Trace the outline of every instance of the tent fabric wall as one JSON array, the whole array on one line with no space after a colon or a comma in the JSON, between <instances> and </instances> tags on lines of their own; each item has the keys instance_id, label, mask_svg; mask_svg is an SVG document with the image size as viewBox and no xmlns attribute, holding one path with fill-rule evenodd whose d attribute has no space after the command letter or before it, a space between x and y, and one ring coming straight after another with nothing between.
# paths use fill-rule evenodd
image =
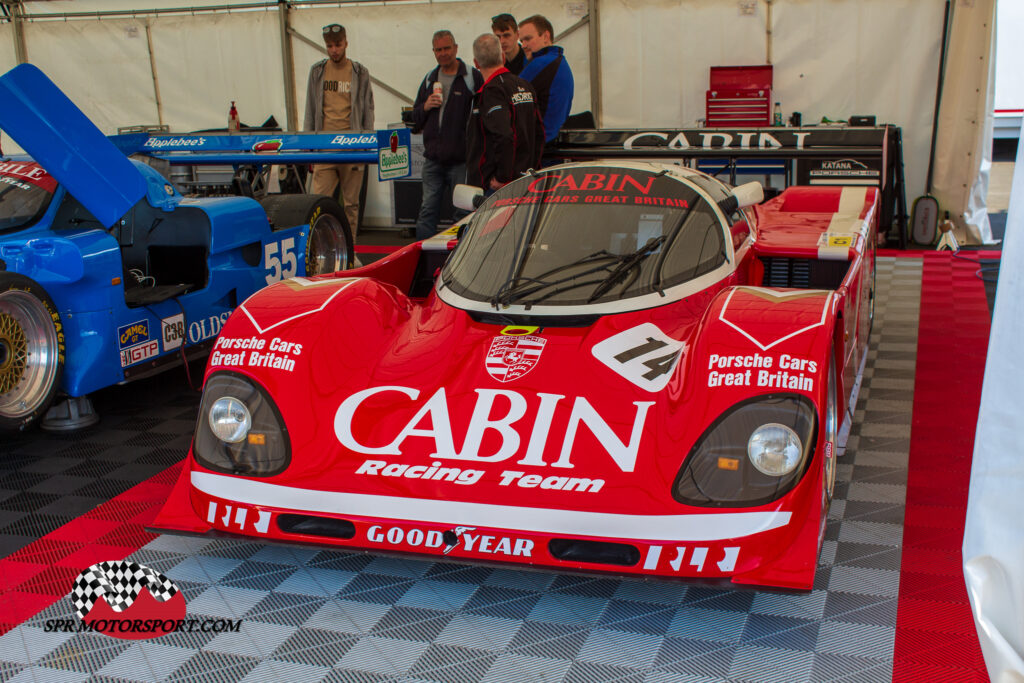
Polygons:
<instances>
[{"instance_id":1,"label":"tent fabric wall","mask_svg":"<svg viewBox=\"0 0 1024 683\"><path fill-rule=\"evenodd\" d=\"M242 123L257 126L273 114L282 125L286 123L285 102L279 33L279 18L275 10L209 15L167 15L152 20L153 47L163 104L165 122L175 131L226 127L230 102L235 100ZM156 122L155 110L150 119L138 123Z\"/></svg>"},{"instance_id":2,"label":"tent fabric wall","mask_svg":"<svg viewBox=\"0 0 1024 683\"><path fill-rule=\"evenodd\" d=\"M869 0L823 3L816 0L774 0L772 7L772 54L775 96L786 116L800 110L804 123L813 123L825 116L834 120L857 114L875 114L879 122L895 123L903 128L908 194L911 198L924 192L943 12L942 2L913 0ZM736 5L707 0L607 0L601 4L602 35L616 35L615 53L602 55L602 78L606 92L603 103L605 127L691 126L704 116L710 66L765 64L767 45L765 4L757 3L753 14L741 15Z\"/></svg>"},{"instance_id":3,"label":"tent fabric wall","mask_svg":"<svg viewBox=\"0 0 1024 683\"><path fill-rule=\"evenodd\" d=\"M990 88L983 87L991 82L994 47L995 0L953 0L947 55L947 65L937 126L937 141L934 169L933 192L943 210L948 210L951 216L966 232L971 243L992 242L992 236L985 206L988 173L979 173L986 162L992 137Z\"/></svg>"},{"instance_id":4,"label":"tent fabric wall","mask_svg":"<svg viewBox=\"0 0 1024 683\"><path fill-rule=\"evenodd\" d=\"M537 2L506 2L486 0L477 2L415 4L396 6L349 6L329 8L303 8L291 13L291 24L295 31L318 44L322 41L322 25L339 22L346 27L349 56L367 67L372 77L413 98L424 75L437 65L430 48L433 31L444 29L451 30L459 47L459 58L472 65L472 41L481 34L490 32L491 16L508 11L521 20L539 11ZM588 43L586 29L571 34L562 44L576 80L572 112L590 109ZM327 55L300 40L293 40L297 108L300 121L304 118L309 67ZM364 222L370 224L390 223L390 185L377 182L375 172L370 174ZM400 123L401 107L409 105L380 87L374 87L376 128ZM550 3L541 8L558 33L568 28L579 19L571 16L563 4Z\"/></svg>"},{"instance_id":5,"label":"tent fabric wall","mask_svg":"<svg viewBox=\"0 0 1024 683\"><path fill-rule=\"evenodd\" d=\"M719 0L602 0L600 9L602 44L606 47L601 59L603 91L603 126L609 128L692 127L705 116L705 96L710 65L764 64L765 59L765 26L764 5L758 2L754 15L737 16L736 3L729 3L727 10Z\"/></svg>"},{"instance_id":6,"label":"tent fabric wall","mask_svg":"<svg viewBox=\"0 0 1024 683\"><path fill-rule=\"evenodd\" d=\"M52 22L45 23L25 22L24 27L28 59L50 77L53 82L106 133L115 133L118 125L156 122L156 115L145 27L141 20L126 19L97 22L87 21Z\"/></svg>"},{"instance_id":7,"label":"tent fabric wall","mask_svg":"<svg viewBox=\"0 0 1024 683\"><path fill-rule=\"evenodd\" d=\"M1019 341L1024 333L1024 145L1019 145L1010 196L1010 202L976 433L962 555L967 587L973 610L981 646L991 680L997 683L1024 683L1024 531L1020 525L1024 515L1024 472L1021 467L1020 422L1020 386L1024 368Z\"/></svg>"},{"instance_id":8,"label":"tent fabric wall","mask_svg":"<svg viewBox=\"0 0 1024 683\"><path fill-rule=\"evenodd\" d=\"M121 125L158 122L144 32L130 38L129 28L150 21L166 122L177 132L224 126L229 102L236 99L243 121L256 124L271 114L286 123L278 10L262 10L172 15L145 18L26 21L28 57L44 68L106 133ZM924 192L944 0L774 0L772 4L772 42L776 96L785 112L802 111L805 122L867 113L903 127L909 200ZM760 0L744 15L738 3L719 0L600 0L602 110L604 127L687 127L704 117L704 98L710 65L764 64L767 46L767 4ZM540 9L553 23L557 34L576 23L586 2L537 2L489 0L436 1L419 3L368 3L294 8L290 13L293 29L319 45L322 25L339 21L349 29L349 55L366 65L373 76L412 98L424 73L434 65L429 37L438 28L452 29L464 59L470 59L472 38L490 29L490 16L507 11L522 19ZM589 40L585 26L561 41L576 79L573 113L590 109ZM324 54L292 37L297 111L301 121L309 66ZM368 223L390 222L390 192L371 175L371 191L365 212ZM375 87L377 127L398 122L403 101ZM190 5L186 0L96 0L87 4L89 10ZM83 11L82 2L26 2L27 14ZM13 38L10 24L0 24L0 65L13 66Z\"/></svg>"},{"instance_id":9,"label":"tent fabric wall","mask_svg":"<svg viewBox=\"0 0 1024 683\"><path fill-rule=\"evenodd\" d=\"M901 125L908 201L924 193L942 32L943 4L938 0L862 0L858 2L818 2L814 0L789 0L775 3L773 35L776 86L785 111L801 111L805 124L820 121L823 116L834 120L862 114L874 114L879 122Z\"/></svg>"},{"instance_id":10,"label":"tent fabric wall","mask_svg":"<svg viewBox=\"0 0 1024 683\"><path fill-rule=\"evenodd\" d=\"M17 65L14 43L14 31L13 26L9 23L4 23L0 25L0 73L5 73L10 69ZM7 135L0 131L0 149L4 154L19 153L23 151L20 147L15 144Z\"/></svg>"}]
</instances>

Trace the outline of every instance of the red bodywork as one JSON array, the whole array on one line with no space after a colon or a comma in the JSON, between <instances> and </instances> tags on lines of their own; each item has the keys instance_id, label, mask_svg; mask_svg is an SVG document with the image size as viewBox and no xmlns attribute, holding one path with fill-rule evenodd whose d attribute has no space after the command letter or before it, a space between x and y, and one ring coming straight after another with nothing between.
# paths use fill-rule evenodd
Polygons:
<instances>
[{"instance_id":1,"label":"red bodywork","mask_svg":"<svg viewBox=\"0 0 1024 683\"><path fill-rule=\"evenodd\" d=\"M823 420L830 360L836 365L838 413L841 422L867 347L878 191L864 188L797 187L747 212L748 220L730 227L735 267L727 277L695 293L657 307L600 316L588 326L527 328L479 322L432 291L423 299L408 296L417 264L445 240L414 244L370 266L325 277L291 280L272 285L244 302L225 325L211 355L207 375L229 371L251 378L274 400L291 442L290 464L275 476L247 477L206 470L191 453L175 492L155 524L157 528L201 533L212 529L260 538L492 562L538 565L553 569L715 580L801 590L811 589L840 444L829 443L819 427L810 465L795 487L776 501L754 507L695 507L678 502L671 491L684 460L702 434L732 405L782 388L809 398ZM644 380L642 364L614 361L620 339L648 338L653 325L680 350L664 387ZM806 289L765 287L767 258L839 263L838 287ZM346 538L283 531L278 522L283 513L349 521L355 532ZM629 551L610 562L552 551L578 540Z\"/></svg>"}]
</instances>

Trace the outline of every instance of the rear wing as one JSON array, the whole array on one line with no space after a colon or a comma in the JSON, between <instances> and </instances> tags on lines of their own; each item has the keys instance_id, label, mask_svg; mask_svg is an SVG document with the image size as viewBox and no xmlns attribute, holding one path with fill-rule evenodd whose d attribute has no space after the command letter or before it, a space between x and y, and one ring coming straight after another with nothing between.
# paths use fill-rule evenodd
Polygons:
<instances>
[{"instance_id":1,"label":"rear wing","mask_svg":"<svg viewBox=\"0 0 1024 683\"><path fill-rule=\"evenodd\" d=\"M877 230L905 247L907 220L901 129L888 123L875 126L826 125L794 127L622 129L562 130L553 145L545 145L545 157L563 160L603 158L656 160L662 162L685 162L715 176L725 175L731 185L737 185L737 175L783 175L783 186L859 186L878 189Z\"/></svg>"},{"instance_id":2,"label":"rear wing","mask_svg":"<svg viewBox=\"0 0 1024 683\"><path fill-rule=\"evenodd\" d=\"M377 164L381 181L409 176L411 169L410 133L407 128L355 133L328 133L188 134L181 135L136 133L110 136L110 140L126 155L143 154L165 161L172 165L255 165L329 163Z\"/></svg>"}]
</instances>

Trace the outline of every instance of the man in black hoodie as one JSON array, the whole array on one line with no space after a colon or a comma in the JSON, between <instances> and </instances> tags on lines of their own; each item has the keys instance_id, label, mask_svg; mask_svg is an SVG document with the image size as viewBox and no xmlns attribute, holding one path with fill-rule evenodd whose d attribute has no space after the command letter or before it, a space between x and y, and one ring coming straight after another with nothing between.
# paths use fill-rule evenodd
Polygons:
<instances>
[{"instance_id":1,"label":"man in black hoodie","mask_svg":"<svg viewBox=\"0 0 1024 683\"><path fill-rule=\"evenodd\" d=\"M503 54L497 37L492 34L483 34L473 42L474 61L486 81L475 95L467 133L467 183L484 188L488 193L515 179L531 168L538 168L543 149L544 137L543 123L536 105L536 93L528 82L510 73L504 66Z\"/></svg>"},{"instance_id":2,"label":"man in black hoodie","mask_svg":"<svg viewBox=\"0 0 1024 683\"><path fill-rule=\"evenodd\" d=\"M419 89L413 110L413 132L423 132L425 160L422 173L422 201L415 231L417 239L426 239L436 233L443 200L446 195L450 196L455 185L465 181L466 126L474 93L484 83L481 74L475 69L469 71L463 61L457 58L457 46L451 31L439 30L432 37L433 50L438 66L426 75Z\"/></svg>"}]
</instances>

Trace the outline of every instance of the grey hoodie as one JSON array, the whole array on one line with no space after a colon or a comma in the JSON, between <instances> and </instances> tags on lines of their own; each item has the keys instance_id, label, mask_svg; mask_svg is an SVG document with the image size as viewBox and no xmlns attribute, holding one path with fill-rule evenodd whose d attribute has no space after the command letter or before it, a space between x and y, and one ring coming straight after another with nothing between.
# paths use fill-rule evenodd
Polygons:
<instances>
[{"instance_id":1,"label":"grey hoodie","mask_svg":"<svg viewBox=\"0 0 1024 683\"><path fill-rule=\"evenodd\" d=\"M352 106L350 120L350 131L374 131L374 103L369 71L359 63L352 59L352 75L351 94ZM305 116L303 130L308 131L321 131L323 126L323 83L326 58L314 64L310 71L307 92Z\"/></svg>"}]
</instances>

